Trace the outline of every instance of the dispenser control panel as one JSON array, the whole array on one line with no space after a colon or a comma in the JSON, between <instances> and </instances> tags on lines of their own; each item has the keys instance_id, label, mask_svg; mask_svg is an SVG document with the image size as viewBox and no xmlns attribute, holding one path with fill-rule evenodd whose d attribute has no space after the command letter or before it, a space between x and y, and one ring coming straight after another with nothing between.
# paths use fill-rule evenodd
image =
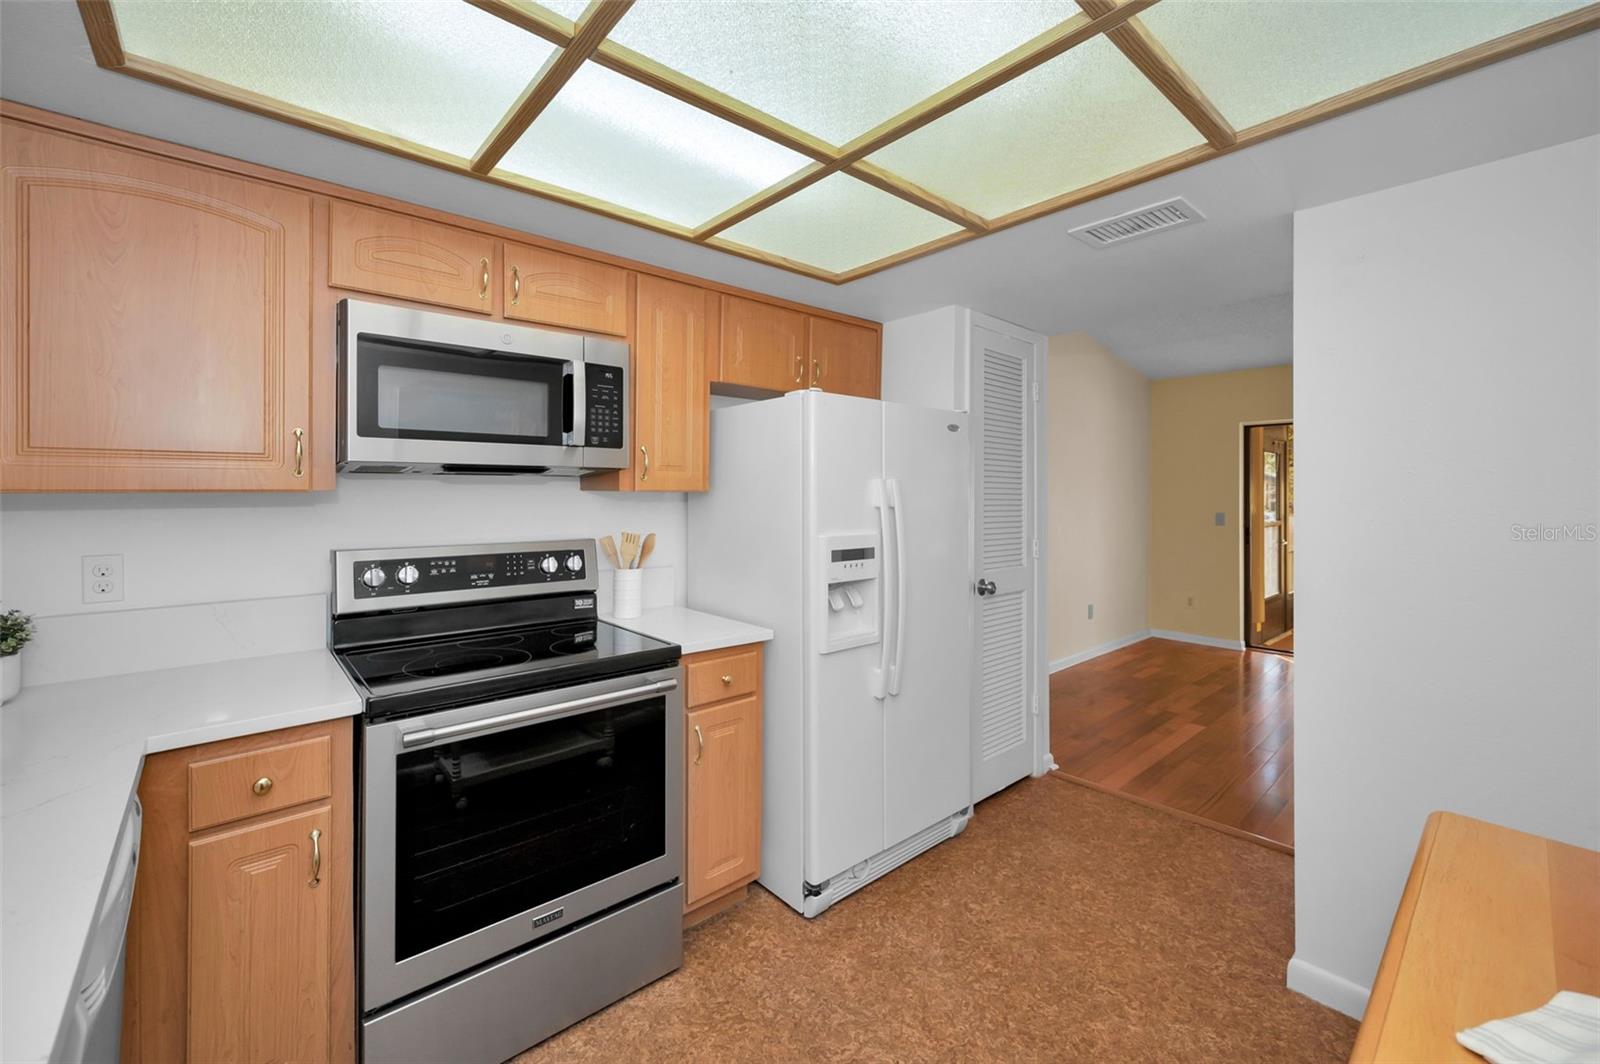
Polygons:
<instances>
[{"instance_id":1,"label":"dispenser control panel","mask_svg":"<svg viewBox=\"0 0 1600 1064\"><path fill-rule=\"evenodd\" d=\"M880 587L880 537L875 533L840 533L821 536L823 578L818 589L822 636L820 652L824 654L878 642L882 607Z\"/></svg>"}]
</instances>

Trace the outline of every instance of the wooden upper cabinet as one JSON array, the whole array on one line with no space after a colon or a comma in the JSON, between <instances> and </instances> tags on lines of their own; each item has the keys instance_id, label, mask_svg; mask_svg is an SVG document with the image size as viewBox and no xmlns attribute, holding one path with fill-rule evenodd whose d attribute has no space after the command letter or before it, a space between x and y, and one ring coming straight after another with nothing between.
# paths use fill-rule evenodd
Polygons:
<instances>
[{"instance_id":1,"label":"wooden upper cabinet","mask_svg":"<svg viewBox=\"0 0 1600 1064\"><path fill-rule=\"evenodd\" d=\"M628 335L628 272L622 268L527 245L506 242L503 246L502 296L504 317L591 332L622 336Z\"/></svg>"},{"instance_id":2,"label":"wooden upper cabinet","mask_svg":"<svg viewBox=\"0 0 1600 1064\"><path fill-rule=\"evenodd\" d=\"M716 379L721 382L776 391L787 391L807 387L807 315L770 304L724 294L722 301L720 364Z\"/></svg>"},{"instance_id":3,"label":"wooden upper cabinet","mask_svg":"<svg viewBox=\"0 0 1600 1064\"><path fill-rule=\"evenodd\" d=\"M8 120L0 123L0 167L3 171L3 303L0 324L0 489L16 491L306 490L311 448L334 446L334 441L310 437L312 196L285 187Z\"/></svg>"},{"instance_id":4,"label":"wooden upper cabinet","mask_svg":"<svg viewBox=\"0 0 1600 1064\"><path fill-rule=\"evenodd\" d=\"M641 274L637 281L637 326L633 356L634 489L662 491L705 491L708 486L709 440L709 370L716 353L718 294L690 285Z\"/></svg>"},{"instance_id":5,"label":"wooden upper cabinet","mask_svg":"<svg viewBox=\"0 0 1600 1064\"><path fill-rule=\"evenodd\" d=\"M485 314L495 313L495 239L489 235L390 212L336 199L330 208L329 283L336 287L406 299Z\"/></svg>"},{"instance_id":6,"label":"wooden upper cabinet","mask_svg":"<svg viewBox=\"0 0 1600 1064\"><path fill-rule=\"evenodd\" d=\"M876 399L881 396L881 382L879 334L876 330L830 319L811 317L810 322L808 367L811 383L827 391Z\"/></svg>"}]
</instances>

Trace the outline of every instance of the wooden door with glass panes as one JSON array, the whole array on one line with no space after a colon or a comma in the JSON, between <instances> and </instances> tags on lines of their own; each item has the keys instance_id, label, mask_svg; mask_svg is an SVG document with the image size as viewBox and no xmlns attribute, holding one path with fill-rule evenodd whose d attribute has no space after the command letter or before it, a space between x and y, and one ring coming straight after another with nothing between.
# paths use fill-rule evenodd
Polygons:
<instances>
[{"instance_id":1,"label":"wooden door with glass panes","mask_svg":"<svg viewBox=\"0 0 1600 1064\"><path fill-rule=\"evenodd\" d=\"M1247 427L1245 469L1248 487L1247 582L1246 643L1253 646L1271 646L1292 629L1293 528L1292 425L1284 424Z\"/></svg>"}]
</instances>

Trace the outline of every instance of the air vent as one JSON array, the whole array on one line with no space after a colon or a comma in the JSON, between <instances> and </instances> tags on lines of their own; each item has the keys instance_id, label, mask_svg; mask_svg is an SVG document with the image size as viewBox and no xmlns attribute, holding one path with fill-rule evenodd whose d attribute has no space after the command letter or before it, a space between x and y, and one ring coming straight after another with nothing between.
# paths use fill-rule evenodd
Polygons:
<instances>
[{"instance_id":1,"label":"air vent","mask_svg":"<svg viewBox=\"0 0 1600 1064\"><path fill-rule=\"evenodd\" d=\"M1105 247L1204 220L1204 215L1182 197L1176 197L1164 202L1071 229L1068 234L1091 247Z\"/></svg>"}]
</instances>

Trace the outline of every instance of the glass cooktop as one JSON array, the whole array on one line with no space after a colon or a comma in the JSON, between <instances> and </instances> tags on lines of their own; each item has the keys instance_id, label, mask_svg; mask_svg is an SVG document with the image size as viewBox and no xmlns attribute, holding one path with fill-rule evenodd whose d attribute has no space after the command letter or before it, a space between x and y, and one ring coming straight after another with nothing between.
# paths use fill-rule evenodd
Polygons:
<instances>
[{"instance_id":1,"label":"glass cooktop","mask_svg":"<svg viewBox=\"0 0 1600 1064\"><path fill-rule=\"evenodd\" d=\"M599 621L583 619L536 626L343 651L339 655L349 673L368 690L368 716L434 709L590 680L595 678L670 663L678 657L679 647Z\"/></svg>"}]
</instances>

